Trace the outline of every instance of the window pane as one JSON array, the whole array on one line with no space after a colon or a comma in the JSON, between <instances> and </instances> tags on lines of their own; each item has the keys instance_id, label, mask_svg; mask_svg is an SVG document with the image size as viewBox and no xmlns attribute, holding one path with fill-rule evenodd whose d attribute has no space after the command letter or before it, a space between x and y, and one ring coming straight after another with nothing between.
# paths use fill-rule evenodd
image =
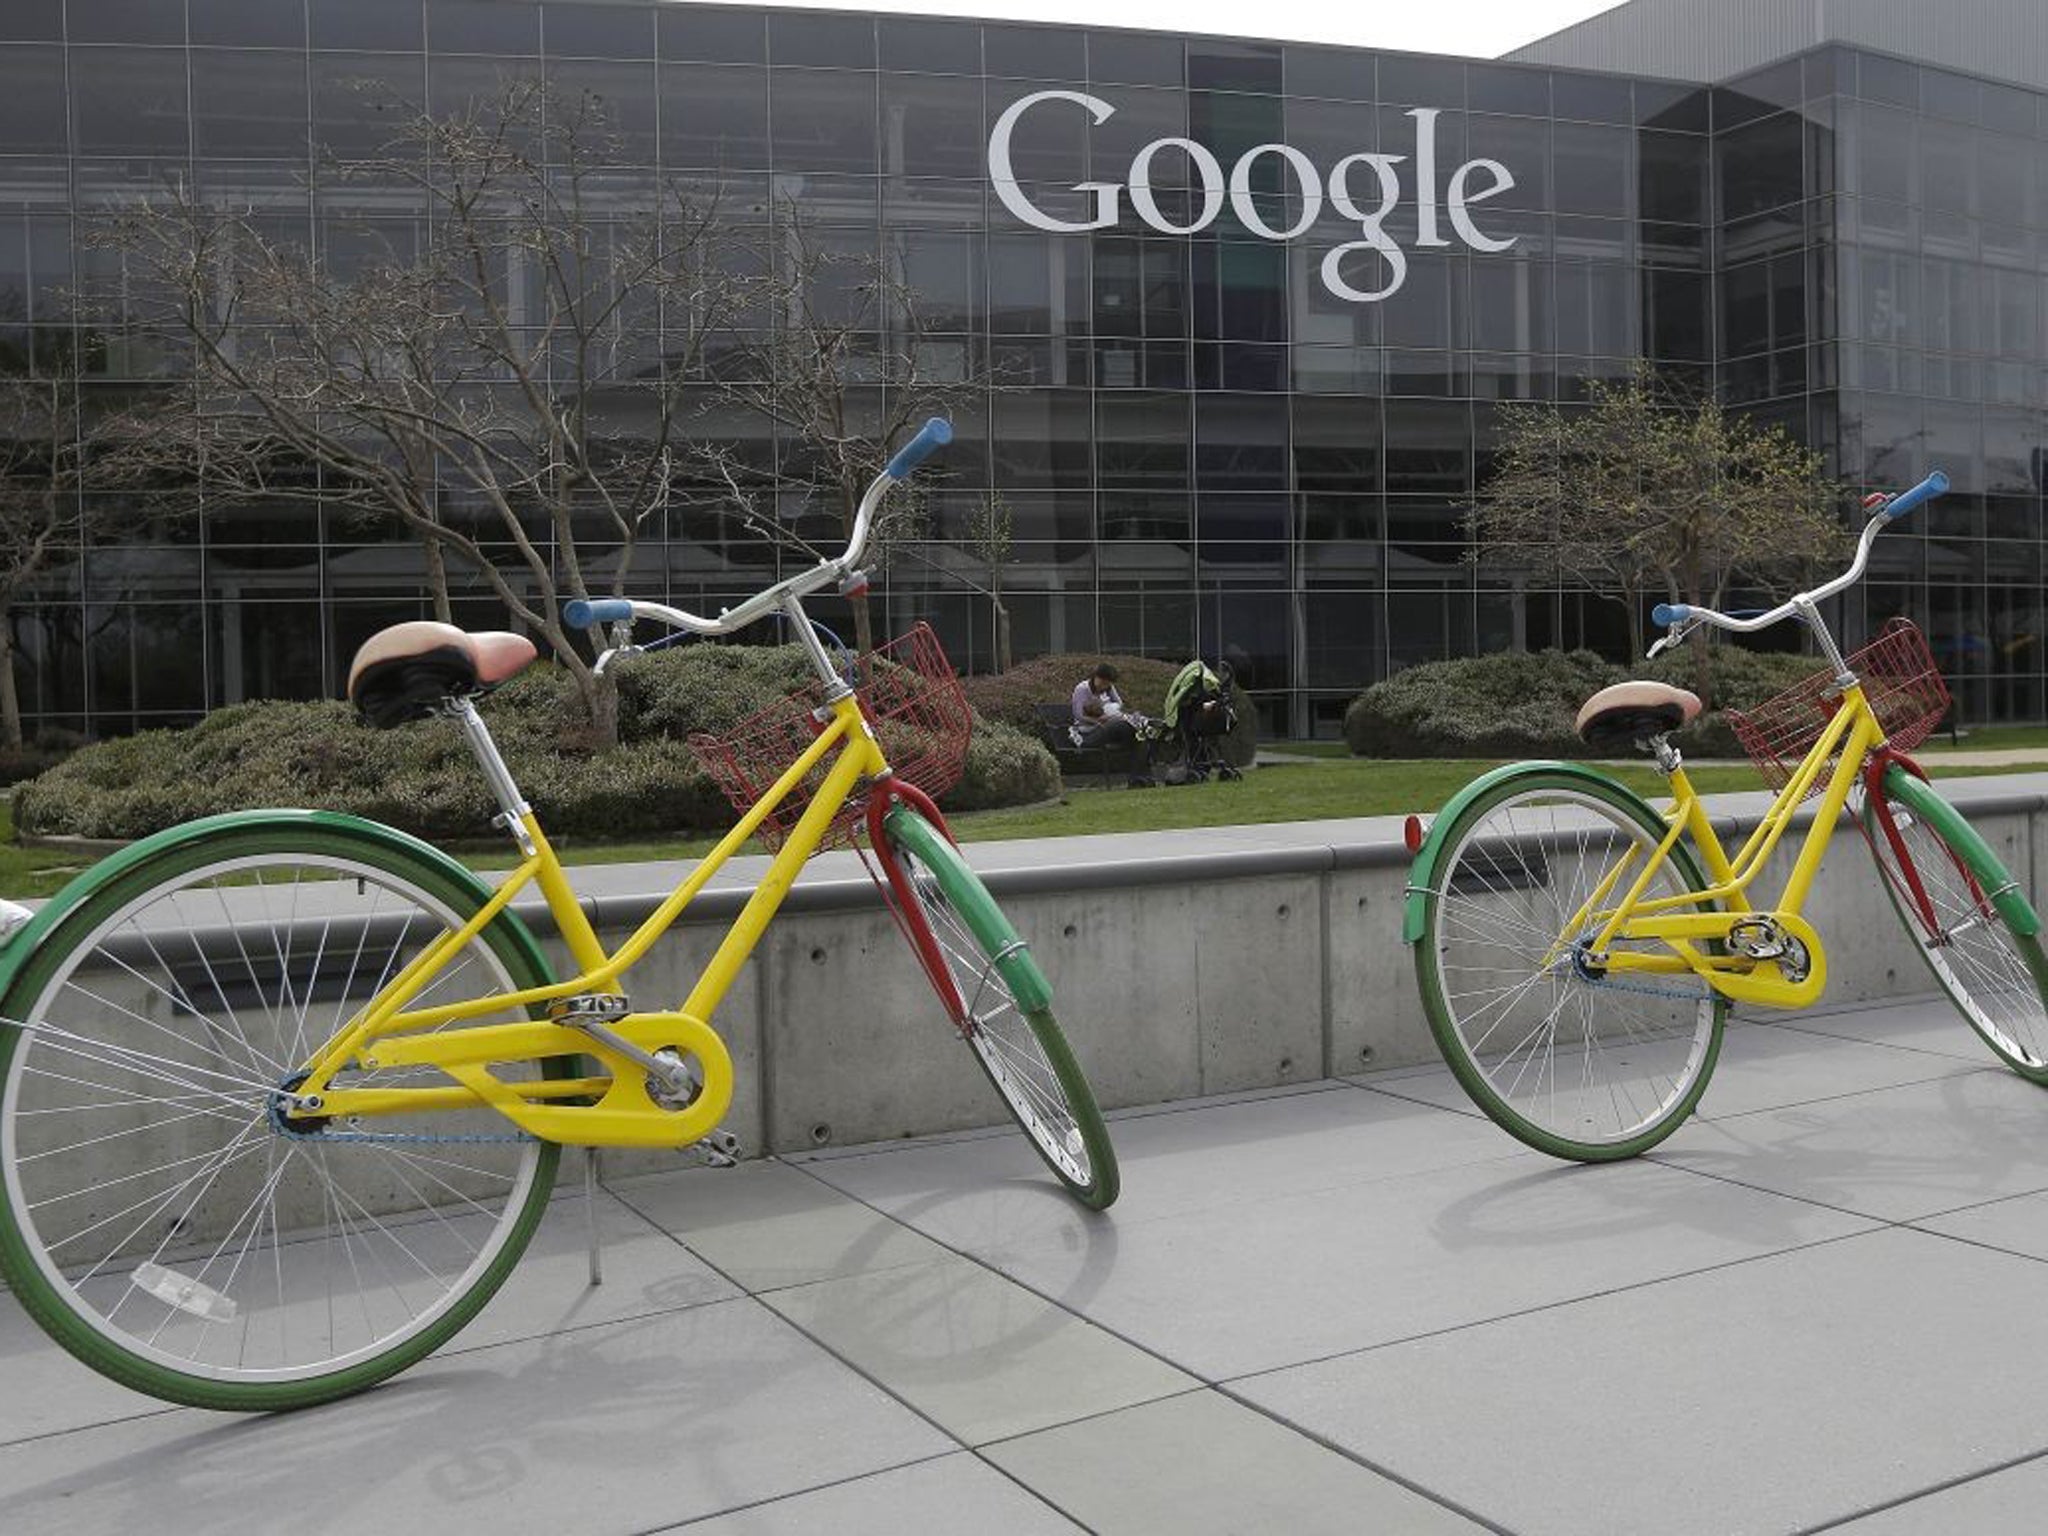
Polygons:
<instances>
[{"instance_id":1,"label":"window pane","mask_svg":"<svg viewBox=\"0 0 2048 1536\"><path fill-rule=\"evenodd\" d=\"M725 9L695 5L667 4L657 8L659 55L664 59L711 62L760 63L766 61L766 18L763 12Z\"/></svg>"},{"instance_id":2,"label":"window pane","mask_svg":"<svg viewBox=\"0 0 2048 1536\"><path fill-rule=\"evenodd\" d=\"M10 0L9 4L0 8L0 41L61 41L64 35L63 18L63 0Z\"/></svg>"},{"instance_id":3,"label":"window pane","mask_svg":"<svg viewBox=\"0 0 2048 1536\"><path fill-rule=\"evenodd\" d=\"M1080 82L1086 79L1085 35L1078 29L989 25L984 28L984 51L988 73L1000 77Z\"/></svg>"},{"instance_id":4,"label":"window pane","mask_svg":"<svg viewBox=\"0 0 2048 1536\"><path fill-rule=\"evenodd\" d=\"M778 170L835 170L873 173L876 168L876 75L869 73L823 70L771 70L771 90L774 164Z\"/></svg>"},{"instance_id":5,"label":"window pane","mask_svg":"<svg viewBox=\"0 0 2048 1536\"><path fill-rule=\"evenodd\" d=\"M129 43L182 45L185 41L184 19L178 5L155 0L91 0L69 7L69 40L74 43Z\"/></svg>"},{"instance_id":6,"label":"window pane","mask_svg":"<svg viewBox=\"0 0 2048 1536\"><path fill-rule=\"evenodd\" d=\"M310 0L311 41L313 48L397 50L419 49L423 44L420 0Z\"/></svg>"},{"instance_id":7,"label":"window pane","mask_svg":"<svg viewBox=\"0 0 2048 1536\"><path fill-rule=\"evenodd\" d=\"M78 48L70 53L76 147L83 153L131 154L184 153L189 149L184 51L117 48Z\"/></svg>"},{"instance_id":8,"label":"window pane","mask_svg":"<svg viewBox=\"0 0 2048 1536\"><path fill-rule=\"evenodd\" d=\"M1628 216L1634 177L1631 151L1633 135L1621 130L1559 122L1553 126L1553 183L1556 212Z\"/></svg>"},{"instance_id":9,"label":"window pane","mask_svg":"<svg viewBox=\"0 0 2048 1536\"><path fill-rule=\"evenodd\" d=\"M663 163L673 167L762 168L769 164L767 72L759 67L663 63L661 67L661 146Z\"/></svg>"},{"instance_id":10,"label":"window pane","mask_svg":"<svg viewBox=\"0 0 2048 1536\"><path fill-rule=\"evenodd\" d=\"M773 10L769 12L769 57L772 64L838 68L873 69L877 60L874 20L871 16Z\"/></svg>"},{"instance_id":11,"label":"window pane","mask_svg":"<svg viewBox=\"0 0 2048 1536\"><path fill-rule=\"evenodd\" d=\"M188 0L190 40L194 45L305 47L306 27L302 4L280 4L273 0Z\"/></svg>"},{"instance_id":12,"label":"window pane","mask_svg":"<svg viewBox=\"0 0 2048 1536\"><path fill-rule=\"evenodd\" d=\"M984 172L984 154L982 81L977 78L889 75L881 76L881 128L887 174L975 177Z\"/></svg>"},{"instance_id":13,"label":"window pane","mask_svg":"<svg viewBox=\"0 0 2048 1536\"><path fill-rule=\"evenodd\" d=\"M648 6L551 4L545 7L545 40L550 56L582 56L627 59L646 59L655 56L654 8Z\"/></svg>"},{"instance_id":14,"label":"window pane","mask_svg":"<svg viewBox=\"0 0 2048 1536\"><path fill-rule=\"evenodd\" d=\"M548 60L547 77L556 101L573 113L586 114L591 131L584 139L593 145L601 140L616 144L616 152L625 164L654 164L656 128L655 75L653 62L632 63L597 60Z\"/></svg>"},{"instance_id":15,"label":"window pane","mask_svg":"<svg viewBox=\"0 0 2048 1536\"><path fill-rule=\"evenodd\" d=\"M0 45L0 153L63 152L67 149L63 50L55 47Z\"/></svg>"},{"instance_id":16,"label":"window pane","mask_svg":"<svg viewBox=\"0 0 2048 1536\"><path fill-rule=\"evenodd\" d=\"M307 152L308 108L305 54L248 50L225 51L197 48L191 54L196 145L201 154L289 157L303 160Z\"/></svg>"},{"instance_id":17,"label":"window pane","mask_svg":"<svg viewBox=\"0 0 2048 1536\"><path fill-rule=\"evenodd\" d=\"M880 20L880 62L883 69L969 75L980 74L982 61L980 27L973 22L940 20L936 18L883 16Z\"/></svg>"},{"instance_id":18,"label":"window pane","mask_svg":"<svg viewBox=\"0 0 2048 1536\"><path fill-rule=\"evenodd\" d=\"M429 47L437 53L538 54L540 46L539 10L531 4L508 3L504 0L427 0L427 34Z\"/></svg>"},{"instance_id":19,"label":"window pane","mask_svg":"<svg viewBox=\"0 0 2048 1536\"><path fill-rule=\"evenodd\" d=\"M420 109L425 99L422 60L416 57L357 54L313 55L310 64L315 147L342 156L372 155L382 150Z\"/></svg>"}]
</instances>

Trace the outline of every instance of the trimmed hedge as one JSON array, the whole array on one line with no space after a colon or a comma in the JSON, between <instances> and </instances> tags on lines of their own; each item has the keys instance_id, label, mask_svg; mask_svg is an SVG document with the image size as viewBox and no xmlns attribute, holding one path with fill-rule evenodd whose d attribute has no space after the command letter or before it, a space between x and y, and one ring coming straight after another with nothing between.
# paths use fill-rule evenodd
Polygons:
<instances>
[{"instance_id":1,"label":"trimmed hedge","mask_svg":"<svg viewBox=\"0 0 2048 1536\"><path fill-rule=\"evenodd\" d=\"M257 805L350 811L434 839L490 836L494 804L460 736L444 721L425 721L385 732L366 728L342 702L254 702L219 710L188 730L145 732L91 746L15 790L14 823L26 834L132 839L194 817ZM571 680L557 668L536 668L497 692L485 707L496 741L543 824L556 834L609 838L724 829L735 819L724 796L682 740L691 731L721 732L810 679L801 648L691 645L627 659L618 669L621 747L599 752ZM976 721L963 781L940 802L948 809L972 809L1045 800L1059 793L1058 766L1035 738L992 722Z\"/></svg>"},{"instance_id":2,"label":"trimmed hedge","mask_svg":"<svg viewBox=\"0 0 2048 1536\"><path fill-rule=\"evenodd\" d=\"M1698 661L1689 647L1625 670L1588 651L1512 653L1418 665L1367 688L1348 708L1344 723L1345 740L1355 755L1386 758L1437 757L1583 757L1591 754L1572 727L1579 707L1593 692L1629 677L1651 677L1693 690L1699 687ZM1715 709L1673 740L1687 753L1705 758L1742 755L1721 708L1751 709L1825 665L1812 656L1747 651L1734 645L1715 645L1711 651L1710 696Z\"/></svg>"},{"instance_id":3,"label":"trimmed hedge","mask_svg":"<svg viewBox=\"0 0 2048 1536\"><path fill-rule=\"evenodd\" d=\"M1105 661L1119 671L1118 690L1130 710L1153 716L1162 715L1166 690L1186 662L1163 661L1147 657L1093 653L1057 653L1021 663L1002 673L963 679L969 701L981 717L1002 721L1035 740L1039 737L1038 704L1069 701L1075 685ZM1250 764L1257 754L1258 712L1233 684L1237 726L1222 744L1225 759L1239 768Z\"/></svg>"}]
</instances>

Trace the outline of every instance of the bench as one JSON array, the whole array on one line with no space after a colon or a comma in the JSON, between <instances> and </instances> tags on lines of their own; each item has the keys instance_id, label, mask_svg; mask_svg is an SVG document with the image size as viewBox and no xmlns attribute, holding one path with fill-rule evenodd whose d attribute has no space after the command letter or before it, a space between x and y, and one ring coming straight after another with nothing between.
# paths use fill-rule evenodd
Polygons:
<instances>
[{"instance_id":1,"label":"bench","mask_svg":"<svg viewBox=\"0 0 2048 1536\"><path fill-rule=\"evenodd\" d=\"M1070 702L1042 703L1035 706L1042 741L1053 754L1064 777L1088 768L1099 768L1106 788L1113 774L1133 772L1137 762L1136 747L1131 744L1081 746L1074 742L1071 732L1072 715Z\"/></svg>"}]
</instances>

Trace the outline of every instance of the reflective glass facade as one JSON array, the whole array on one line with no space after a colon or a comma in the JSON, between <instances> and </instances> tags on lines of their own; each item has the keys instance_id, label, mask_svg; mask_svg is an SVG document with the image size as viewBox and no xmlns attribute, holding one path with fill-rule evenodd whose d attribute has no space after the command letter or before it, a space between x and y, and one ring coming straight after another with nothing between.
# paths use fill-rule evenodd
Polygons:
<instances>
[{"instance_id":1,"label":"reflective glass facade","mask_svg":"<svg viewBox=\"0 0 2048 1536\"><path fill-rule=\"evenodd\" d=\"M548 0L18 0L0 9L0 343L33 356L68 319L67 291L120 286L90 228L102 211L175 177L247 206L345 268L351 248L405 247L421 216L389 192L324 178L319 153L367 155L387 137L393 99L444 108L526 74L601 96L633 169L713 188L732 217L766 222L789 199L840 248L885 254L917 289L926 329L995 381L963 415L927 543L904 552L878 584L894 622L930 617L963 667L990 664L989 620L959 546L970 513L998 491L1014 516L1015 555L1003 578L1020 656L1057 648L1236 658L1274 731L1329 733L1359 687L1407 663L1518 646L1591 644L1618 656L1627 628L1613 603L1527 586L1466 560L1461 520L1487 470L1497 401L1573 398L1645 355L1807 435L1846 478L1892 488L1943 462L1961 493L1921 525L1891 535L1851 623L1912 612L1956 658L1969 717L2044 719L2040 580L2048 166L2042 97L1869 54L1826 48L1717 89L1555 68L1150 34L851 14ZM30 721L122 731L252 696L335 694L355 643L377 626L422 613L418 554L308 497L219 510L147 548L80 548L17 619ZM676 515L633 573L635 590L700 606L748 591L773 557L700 508ZM115 334L94 354L110 394L176 370L174 354ZM791 446L734 417L720 422L766 468ZM457 618L497 626L503 613L478 581ZM1005 179L990 174L991 133L1011 117Z\"/></svg>"}]
</instances>

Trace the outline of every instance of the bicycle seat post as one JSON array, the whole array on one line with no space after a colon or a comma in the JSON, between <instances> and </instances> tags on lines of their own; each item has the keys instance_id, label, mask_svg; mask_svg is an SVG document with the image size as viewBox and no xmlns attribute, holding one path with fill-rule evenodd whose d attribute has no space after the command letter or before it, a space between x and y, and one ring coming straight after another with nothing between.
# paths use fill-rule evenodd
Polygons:
<instances>
[{"instance_id":1,"label":"bicycle seat post","mask_svg":"<svg viewBox=\"0 0 2048 1536\"><path fill-rule=\"evenodd\" d=\"M455 696L446 700L446 712L460 727L481 771L501 809L494 822L506 829L525 854L531 856L535 850L523 820L532 810L523 797L474 702L467 697Z\"/></svg>"}]
</instances>

